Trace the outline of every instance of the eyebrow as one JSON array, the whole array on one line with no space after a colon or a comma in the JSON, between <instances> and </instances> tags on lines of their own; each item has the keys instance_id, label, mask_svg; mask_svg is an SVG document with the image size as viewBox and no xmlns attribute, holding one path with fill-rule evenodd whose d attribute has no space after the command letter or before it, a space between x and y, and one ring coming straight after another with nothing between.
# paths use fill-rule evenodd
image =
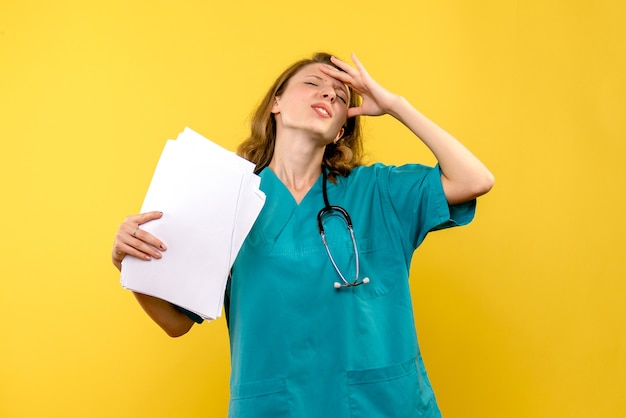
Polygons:
<instances>
[{"instance_id":1,"label":"eyebrow","mask_svg":"<svg viewBox=\"0 0 626 418\"><path fill-rule=\"evenodd\" d=\"M335 81L332 83L337 85L335 86L339 86L342 91L349 95L349 90L346 86L345 84L338 80L332 78L332 77L330 78ZM323 81L325 80L321 77L315 74L307 74L304 76L313 77L321 81Z\"/></svg>"}]
</instances>

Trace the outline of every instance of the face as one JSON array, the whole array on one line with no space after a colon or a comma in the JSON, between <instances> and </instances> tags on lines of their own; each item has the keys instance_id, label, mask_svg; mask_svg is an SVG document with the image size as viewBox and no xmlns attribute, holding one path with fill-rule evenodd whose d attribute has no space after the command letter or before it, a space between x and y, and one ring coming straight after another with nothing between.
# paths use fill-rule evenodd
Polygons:
<instances>
[{"instance_id":1,"label":"face","mask_svg":"<svg viewBox=\"0 0 626 418\"><path fill-rule=\"evenodd\" d=\"M281 95L276 97L272 110L276 119L277 132L292 130L303 131L327 143L338 140L343 132L342 128L346 122L348 105L350 98L348 87L341 82L323 73L320 69L323 64L314 63L304 67L291 77Z\"/></svg>"}]
</instances>

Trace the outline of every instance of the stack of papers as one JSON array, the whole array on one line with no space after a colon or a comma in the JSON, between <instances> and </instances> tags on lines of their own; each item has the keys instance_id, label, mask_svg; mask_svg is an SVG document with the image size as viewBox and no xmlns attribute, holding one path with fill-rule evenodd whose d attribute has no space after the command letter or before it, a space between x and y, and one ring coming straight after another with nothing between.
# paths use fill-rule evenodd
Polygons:
<instances>
[{"instance_id":1,"label":"stack of papers","mask_svg":"<svg viewBox=\"0 0 626 418\"><path fill-rule=\"evenodd\" d=\"M161 239L168 246L162 258L145 261L127 255L122 262L121 283L124 288L163 299L192 312L207 320L218 318L221 314L225 290L230 270L237 254L265 203L265 195L259 190L260 178L254 174L254 164L219 146L186 127L176 140L168 140L161 155L140 212L157 211L164 212L162 218L144 224L139 227Z\"/></svg>"}]
</instances>

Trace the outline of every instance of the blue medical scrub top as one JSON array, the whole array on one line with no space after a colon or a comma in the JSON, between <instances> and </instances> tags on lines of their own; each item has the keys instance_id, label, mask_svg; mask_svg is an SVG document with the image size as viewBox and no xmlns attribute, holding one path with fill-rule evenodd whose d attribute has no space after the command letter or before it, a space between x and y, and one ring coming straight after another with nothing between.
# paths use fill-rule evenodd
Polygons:
<instances>
[{"instance_id":1,"label":"blue medical scrub top","mask_svg":"<svg viewBox=\"0 0 626 418\"><path fill-rule=\"evenodd\" d=\"M348 177L339 177L336 184L328 183L329 204L345 207L352 219L360 258L360 278L369 277L370 283L356 287L335 289L333 283L340 280L323 246L317 226L317 213L324 206L321 177L298 205L288 190L268 167L261 172L261 189L268 195L265 205L236 259L227 291L227 299L232 366L229 416L238 418L321 417L439 417L440 413L420 355L416 334L408 279L412 255L429 231L469 223L474 216L475 201L449 207L442 190L440 168L414 165L396 167L378 164L354 169ZM355 273L354 253L351 239L342 218L331 215L324 223L330 250L345 278L352 279Z\"/></svg>"}]
</instances>

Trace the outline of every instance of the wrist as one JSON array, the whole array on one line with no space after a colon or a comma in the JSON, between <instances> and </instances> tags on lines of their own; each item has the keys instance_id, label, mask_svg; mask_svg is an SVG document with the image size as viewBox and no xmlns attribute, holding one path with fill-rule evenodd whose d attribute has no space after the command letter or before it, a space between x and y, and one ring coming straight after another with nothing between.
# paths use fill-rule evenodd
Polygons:
<instances>
[{"instance_id":1,"label":"wrist","mask_svg":"<svg viewBox=\"0 0 626 418\"><path fill-rule=\"evenodd\" d=\"M387 109L385 109L386 113L390 115L399 120L402 120L403 115L405 114L408 109L412 109L412 107L406 98L402 96L398 95L394 95L390 101L389 101Z\"/></svg>"}]
</instances>

